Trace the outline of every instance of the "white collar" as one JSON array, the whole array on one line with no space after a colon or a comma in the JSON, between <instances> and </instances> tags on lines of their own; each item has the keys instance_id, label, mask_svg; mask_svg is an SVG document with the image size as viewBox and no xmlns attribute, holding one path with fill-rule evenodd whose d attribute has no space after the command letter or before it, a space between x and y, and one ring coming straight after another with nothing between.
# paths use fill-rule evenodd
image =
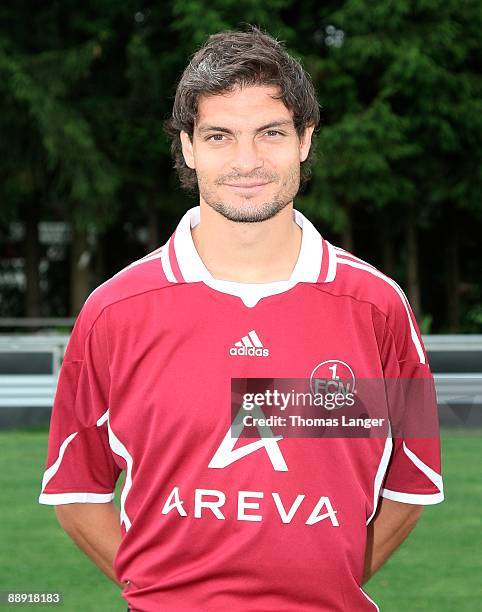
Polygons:
<instances>
[{"instance_id":1,"label":"white collar","mask_svg":"<svg viewBox=\"0 0 482 612\"><path fill-rule=\"evenodd\" d=\"M322 269L332 268L322 258L329 258L330 245L324 240L310 221L300 211L294 210L294 220L302 229L302 240L298 259L289 279L268 283L242 283L231 281L214 279L201 259L196 249L192 238L191 229L200 222L200 206L196 206L186 212L179 223L174 234L166 245L166 258L169 253L170 263L170 280L177 282L202 282L218 291L240 297L246 306L251 307L255 306L261 298L287 291L300 282L314 283L319 282ZM325 273L322 282L330 280ZM181 275L175 274L176 267Z\"/></svg>"}]
</instances>

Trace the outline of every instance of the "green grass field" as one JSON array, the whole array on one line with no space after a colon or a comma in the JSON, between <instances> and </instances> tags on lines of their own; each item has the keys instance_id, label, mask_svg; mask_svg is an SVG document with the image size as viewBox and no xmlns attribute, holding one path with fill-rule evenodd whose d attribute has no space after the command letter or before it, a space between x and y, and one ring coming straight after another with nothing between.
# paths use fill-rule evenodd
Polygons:
<instances>
[{"instance_id":1,"label":"green grass field","mask_svg":"<svg viewBox=\"0 0 482 612\"><path fill-rule=\"evenodd\" d=\"M482 435L455 436L450 432L443 432L443 459L446 501L442 504L426 508L413 534L365 587L384 612L408 612L422 610L434 612L475 612L482 609ZM61 591L65 600L61 608L70 612L98 612L125 611L126 607L118 588L100 573L76 547L58 525L52 508L38 505L37 501L45 458L47 431L0 432L0 486L2 502L0 520L0 590ZM0 609L31 610L40 606L9 606L0 604Z\"/></svg>"}]
</instances>

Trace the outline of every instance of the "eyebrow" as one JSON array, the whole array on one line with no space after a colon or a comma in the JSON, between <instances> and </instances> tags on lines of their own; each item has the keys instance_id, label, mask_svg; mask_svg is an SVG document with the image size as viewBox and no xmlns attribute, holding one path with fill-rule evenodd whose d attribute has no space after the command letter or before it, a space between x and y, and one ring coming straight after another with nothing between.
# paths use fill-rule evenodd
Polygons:
<instances>
[{"instance_id":1,"label":"eyebrow","mask_svg":"<svg viewBox=\"0 0 482 612\"><path fill-rule=\"evenodd\" d=\"M271 128L278 127L286 126L288 125L293 126L293 121L290 119L279 119L281 120L276 120L262 126L256 128L255 132L263 131ZM229 134L233 134L233 131L225 127L220 126L206 125L205 126L201 125L198 129L200 133L204 134L208 132L220 132Z\"/></svg>"}]
</instances>

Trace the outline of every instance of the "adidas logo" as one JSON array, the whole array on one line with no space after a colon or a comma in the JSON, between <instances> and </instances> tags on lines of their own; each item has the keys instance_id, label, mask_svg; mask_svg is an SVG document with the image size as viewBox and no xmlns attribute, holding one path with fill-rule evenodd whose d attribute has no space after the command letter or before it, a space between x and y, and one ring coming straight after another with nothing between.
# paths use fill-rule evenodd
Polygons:
<instances>
[{"instance_id":1,"label":"adidas logo","mask_svg":"<svg viewBox=\"0 0 482 612\"><path fill-rule=\"evenodd\" d=\"M268 348L264 348L262 343L255 331L256 330L252 330L239 341L234 344L229 350L230 355L235 356L248 356L267 357L270 353Z\"/></svg>"}]
</instances>

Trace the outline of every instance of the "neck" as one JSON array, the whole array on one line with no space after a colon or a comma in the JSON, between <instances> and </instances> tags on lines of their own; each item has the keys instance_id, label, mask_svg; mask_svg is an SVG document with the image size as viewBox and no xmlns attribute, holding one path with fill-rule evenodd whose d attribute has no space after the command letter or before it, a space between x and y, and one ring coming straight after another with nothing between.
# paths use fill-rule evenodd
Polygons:
<instances>
[{"instance_id":1,"label":"neck","mask_svg":"<svg viewBox=\"0 0 482 612\"><path fill-rule=\"evenodd\" d=\"M191 230L194 244L204 264L215 279L247 283L266 283L289 279L299 255L302 233L301 228L293 221L293 203L288 205L274 217L266 221L255 223L242 223L230 221L201 201L200 208L200 223Z\"/></svg>"}]
</instances>

